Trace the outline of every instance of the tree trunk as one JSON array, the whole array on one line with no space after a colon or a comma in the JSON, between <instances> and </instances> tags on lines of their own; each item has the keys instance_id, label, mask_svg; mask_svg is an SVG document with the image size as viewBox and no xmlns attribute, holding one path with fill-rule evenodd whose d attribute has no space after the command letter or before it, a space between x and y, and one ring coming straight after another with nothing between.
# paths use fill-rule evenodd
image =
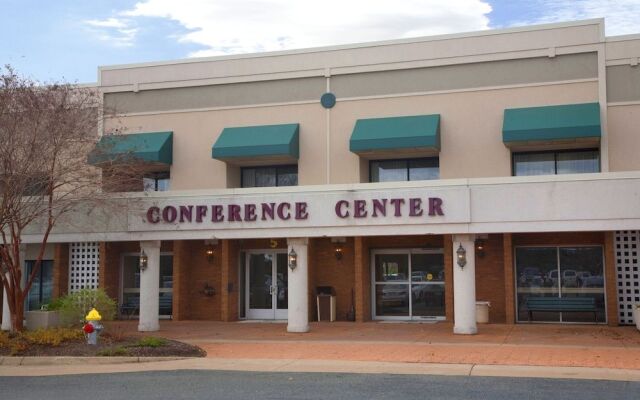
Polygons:
<instances>
[{"instance_id":1,"label":"tree trunk","mask_svg":"<svg viewBox=\"0 0 640 400\"><path fill-rule=\"evenodd\" d=\"M19 332L24 330L24 308L22 307L16 307L16 309L14 313L13 313L11 317L12 325L11 331L14 332Z\"/></svg>"}]
</instances>

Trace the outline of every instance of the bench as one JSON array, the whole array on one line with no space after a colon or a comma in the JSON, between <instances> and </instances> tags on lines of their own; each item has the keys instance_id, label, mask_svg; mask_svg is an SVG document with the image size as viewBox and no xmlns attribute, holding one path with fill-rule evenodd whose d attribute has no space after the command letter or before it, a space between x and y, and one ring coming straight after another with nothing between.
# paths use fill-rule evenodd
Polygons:
<instances>
[{"instance_id":1,"label":"bench","mask_svg":"<svg viewBox=\"0 0 640 400\"><path fill-rule=\"evenodd\" d=\"M528 311L529 319L530 323L532 319L532 315L534 311L558 312L593 312L596 324L598 321L595 299L590 297L565 297L561 298L557 297L528 297L526 300L526 307Z\"/></svg>"},{"instance_id":2,"label":"bench","mask_svg":"<svg viewBox=\"0 0 640 400\"><path fill-rule=\"evenodd\" d=\"M134 315L139 313L140 304L140 300L138 296L131 296L126 303L123 303L120 307L120 314L127 317L129 320ZM172 316L172 296L162 295L159 298L159 314Z\"/></svg>"}]
</instances>

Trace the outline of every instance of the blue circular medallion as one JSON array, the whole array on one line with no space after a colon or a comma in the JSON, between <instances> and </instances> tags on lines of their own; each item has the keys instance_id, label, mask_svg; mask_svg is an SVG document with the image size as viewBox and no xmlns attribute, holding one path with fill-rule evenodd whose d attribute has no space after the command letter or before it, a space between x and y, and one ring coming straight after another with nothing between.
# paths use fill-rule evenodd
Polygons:
<instances>
[{"instance_id":1,"label":"blue circular medallion","mask_svg":"<svg viewBox=\"0 0 640 400\"><path fill-rule=\"evenodd\" d=\"M323 107L329 109L333 107L336 103L336 97L333 93L329 92L327 92L322 95L320 100Z\"/></svg>"}]
</instances>

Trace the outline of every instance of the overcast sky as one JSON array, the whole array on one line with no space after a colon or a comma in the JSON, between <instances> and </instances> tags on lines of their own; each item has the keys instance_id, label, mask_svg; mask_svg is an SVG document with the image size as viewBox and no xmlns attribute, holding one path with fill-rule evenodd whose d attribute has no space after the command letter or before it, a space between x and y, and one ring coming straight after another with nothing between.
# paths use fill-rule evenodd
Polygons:
<instances>
[{"instance_id":1,"label":"overcast sky","mask_svg":"<svg viewBox=\"0 0 640 400\"><path fill-rule=\"evenodd\" d=\"M281 50L472 31L542 23L605 17L607 36L640 33L640 0L393 0L327 0L321 1L283 0L0 0L2 12L0 34L3 40L0 50L0 64L12 64L20 73L42 81L61 80L76 82L96 82L97 66L196 57Z\"/></svg>"}]
</instances>

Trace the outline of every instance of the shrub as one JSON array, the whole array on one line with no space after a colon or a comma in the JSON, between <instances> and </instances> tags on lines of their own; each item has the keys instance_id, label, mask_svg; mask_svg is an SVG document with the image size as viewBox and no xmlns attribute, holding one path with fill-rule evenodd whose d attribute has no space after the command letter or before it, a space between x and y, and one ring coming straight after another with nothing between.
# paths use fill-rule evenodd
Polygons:
<instances>
[{"instance_id":1,"label":"shrub","mask_svg":"<svg viewBox=\"0 0 640 400\"><path fill-rule=\"evenodd\" d=\"M11 341L8 333L4 332L5 331L0 331L0 348L9 348L10 346Z\"/></svg>"},{"instance_id":2,"label":"shrub","mask_svg":"<svg viewBox=\"0 0 640 400\"><path fill-rule=\"evenodd\" d=\"M63 324L69 326L79 325L83 323L85 317L92 308L96 308L101 315L102 319L107 321L114 319L116 315L117 305L115 301L109 297L103 289L83 289L67 295L61 298L59 307L60 317Z\"/></svg>"},{"instance_id":3,"label":"shrub","mask_svg":"<svg viewBox=\"0 0 640 400\"><path fill-rule=\"evenodd\" d=\"M63 328L50 328L46 329L38 329L34 331L28 331L21 333L22 339L31 344L50 346L58 346L64 342L77 340L81 340L84 336L83 332L79 329Z\"/></svg>"},{"instance_id":4,"label":"shrub","mask_svg":"<svg viewBox=\"0 0 640 400\"><path fill-rule=\"evenodd\" d=\"M160 347L166 345L167 341L165 339L151 336L147 336L149 337L144 337L139 340L134 346L139 347Z\"/></svg>"}]
</instances>

